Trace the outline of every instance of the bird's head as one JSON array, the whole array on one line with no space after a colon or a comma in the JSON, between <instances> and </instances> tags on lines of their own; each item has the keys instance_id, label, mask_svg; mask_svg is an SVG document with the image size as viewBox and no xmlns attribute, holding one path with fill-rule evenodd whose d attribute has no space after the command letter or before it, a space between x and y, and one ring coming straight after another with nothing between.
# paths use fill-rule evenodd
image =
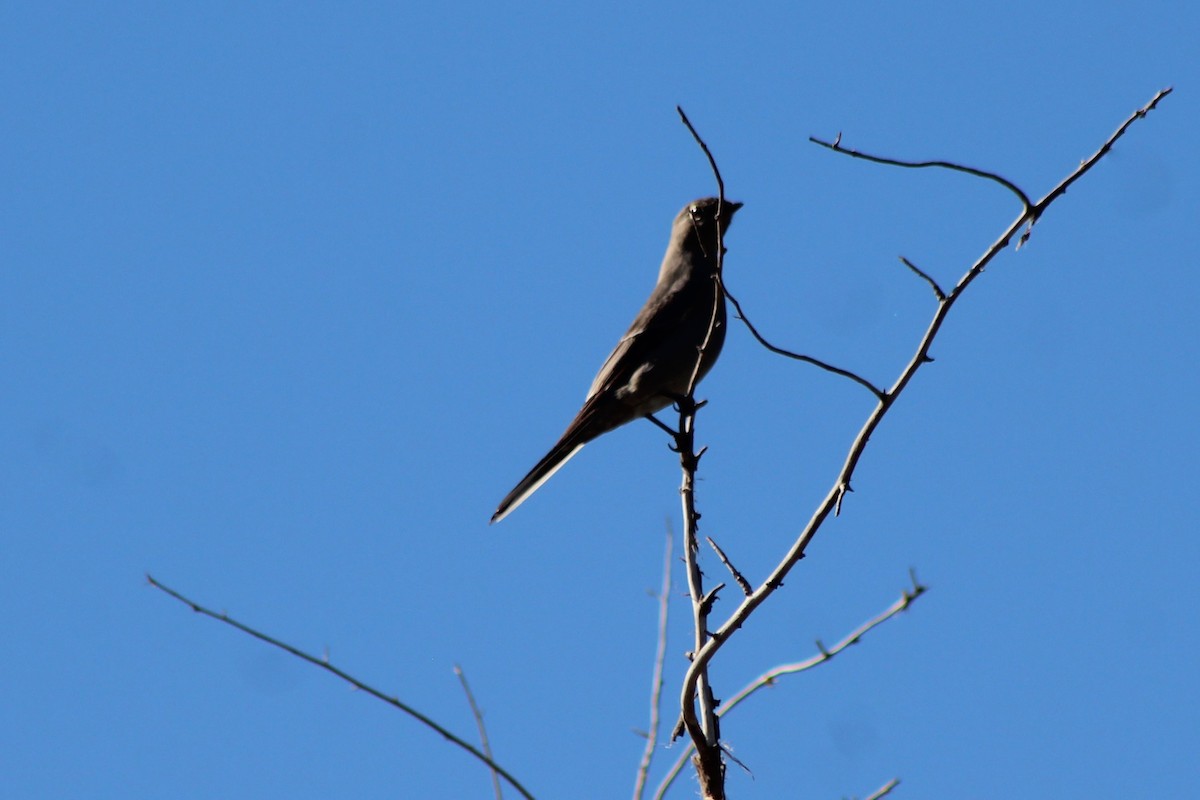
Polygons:
<instances>
[{"instance_id":1,"label":"bird's head","mask_svg":"<svg viewBox=\"0 0 1200 800\"><path fill-rule=\"evenodd\" d=\"M718 233L718 219L720 236L723 237L735 212L742 207L743 203L712 197L693 201L683 208L676 217L673 229L672 240L675 246L687 251L699 252L707 259L713 259L717 249Z\"/></svg>"},{"instance_id":2,"label":"bird's head","mask_svg":"<svg viewBox=\"0 0 1200 800\"><path fill-rule=\"evenodd\" d=\"M726 199L722 202L720 198L714 197L709 197L692 201L681 211L677 218L677 222L687 220L692 226L703 229L712 227L720 215L722 233L727 229L734 213L742 207L742 203Z\"/></svg>"}]
</instances>

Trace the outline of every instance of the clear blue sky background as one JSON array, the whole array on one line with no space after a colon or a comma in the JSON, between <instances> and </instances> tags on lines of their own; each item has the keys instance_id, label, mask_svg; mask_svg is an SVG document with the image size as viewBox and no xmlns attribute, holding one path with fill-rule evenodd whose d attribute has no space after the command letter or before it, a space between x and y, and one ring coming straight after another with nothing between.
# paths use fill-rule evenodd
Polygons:
<instances>
[{"instance_id":1,"label":"clear blue sky background","mask_svg":"<svg viewBox=\"0 0 1200 800\"><path fill-rule=\"evenodd\" d=\"M628 798L645 724L664 528L678 525L678 465L653 426L639 422L590 446L504 524L486 525L498 500L556 438L652 285L673 214L714 187L707 165L673 111L681 103L713 147L733 198L746 202L728 236L727 282L768 337L890 384L934 311L931 293L896 261L903 254L950 284L1019 211L998 187L955 174L895 170L853 161L806 143L811 133L898 157L952 159L998 171L1040 197L1162 86L1178 90L1047 214L1026 249L1000 257L956 309L924 370L872 441L842 515L823 531L784 589L721 655L713 673L721 696L771 665L808 656L898 598L911 565L932 589L914 608L829 666L779 685L726 719L724 735L754 776L730 769L735 798L862 796L897 775L900 798L1189 797L1200 779L1197 450L1198 11L1185 3L538 4L22 3L0 10L0 242L0 526L0 795L13 798L489 798L487 772L418 724L313 668L204 618L146 586L144 573L334 661L470 737L474 728L451 666L463 664L483 705L497 756L541 798ZM827 489L872 400L859 386L767 354L735 324L700 418L704 525L752 579L769 571ZM667 667L673 704L687 644L686 605L676 595Z\"/></svg>"}]
</instances>

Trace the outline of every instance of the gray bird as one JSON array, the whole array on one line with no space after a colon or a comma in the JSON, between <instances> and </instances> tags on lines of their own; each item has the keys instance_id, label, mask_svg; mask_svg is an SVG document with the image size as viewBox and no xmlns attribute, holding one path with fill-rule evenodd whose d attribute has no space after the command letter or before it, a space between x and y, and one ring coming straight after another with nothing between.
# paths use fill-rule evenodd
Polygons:
<instances>
[{"instance_id":1,"label":"gray bird","mask_svg":"<svg viewBox=\"0 0 1200 800\"><path fill-rule=\"evenodd\" d=\"M696 379L697 383L714 364L722 348L726 330L725 300L715 279L718 262L718 207L722 237L740 203L707 198L688 203L676 217L655 288L640 312L599 371L580 411L554 446L500 503L490 523L501 521L534 492L588 442L632 420L653 414L685 395L704 341L713 327Z\"/></svg>"}]
</instances>

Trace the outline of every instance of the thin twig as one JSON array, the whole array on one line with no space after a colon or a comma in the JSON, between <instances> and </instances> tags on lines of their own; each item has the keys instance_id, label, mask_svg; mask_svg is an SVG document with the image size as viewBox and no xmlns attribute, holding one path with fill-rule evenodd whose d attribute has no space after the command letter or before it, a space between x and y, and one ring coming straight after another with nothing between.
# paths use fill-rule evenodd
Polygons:
<instances>
[{"instance_id":1,"label":"thin twig","mask_svg":"<svg viewBox=\"0 0 1200 800\"><path fill-rule=\"evenodd\" d=\"M649 727L646 734L646 743L637 772L633 796L633 800L641 800L644 794L649 771L657 745L660 722L660 710L669 616L669 604L673 555L673 533L668 525L667 532L661 586L658 602L657 644L655 654L650 702L650 712Z\"/></svg>"},{"instance_id":2,"label":"thin twig","mask_svg":"<svg viewBox=\"0 0 1200 800\"><path fill-rule=\"evenodd\" d=\"M1173 87L1166 87L1158 92L1147 105L1137 111L1122 123L1118 128L1100 148L1088 158L1083 161L1075 171L1034 205L1034 211L1029 221L1029 227L1022 235L1018 243L1018 248L1028 240L1033 225L1040 217L1042 213L1053 201L1066 192L1071 185L1088 171L1105 155L1109 152L1117 140L1123 136L1128 128L1137 120L1145 117L1150 111L1154 110L1159 102L1173 91Z\"/></svg>"},{"instance_id":3,"label":"thin twig","mask_svg":"<svg viewBox=\"0 0 1200 800\"><path fill-rule=\"evenodd\" d=\"M699 135L695 128L692 124L681 106L677 105L676 110L682 121L688 129L697 143L701 148L708 160L711 169L717 182L719 191L719 198L722 206L724 202L724 183L714 157L707 145Z\"/></svg>"},{"instance_id":4,"label":"thin twig","mask_svg":"<svg viewBox=\"0 0 1200 800\"><path fill-rule=\"evenodd\" d=\"M937 281L906 258L903 256L898 257L910 270L923 279L929 284L939 302L945 300L946 296Z\"/></svg>"},{"instance_id":5,"label":"thin twig","mask_svg":"<svg viewBox=\"0 0 1200 800\"><path fill-rule=\"evenodd\" d=\"M746 699L763 687L772 685L781 677L807 671L827 662L844 650L857 643L869 632L908 609L913 602L927 591L927 587L918 582L914 571L909 571L913 584L912 588L904 591L899 599L881 613L861 625L847 635L832 648L818 647L818 653L802 661L777 666L765 672L750 682L722 704L719 714L722 718L731 712ZM692 751L690 744L680 754L663 780L654 796L655 800L661 799L685 766Z\"/></svg>"},{"instance_id":6,"label":"thin twig","mask_svg":"<svg viewBox=\"0 0 1200 800\"><path fill-rule=\"evenodd\" d=\"M849 647L858 643L865 634L908 609L913 602L927 591L927 587L915 582L913 588L905 591L900 598L882 613L864 623L845 637L831 648L820 646L817 654L801 661L777 666L763 673L732 696L723 704L722 714L726 713L763 687L774 684L780 677L807 671L828 661Z\"/></svg>"},{"instance_id":7,"label":"thin twig","mask_svg":"<svg viewBox=\"0 0 1200 800\"><path fill-rule=\"evenodd\" d=\"M725 295L733 305L739 318L759 343L771 352L809 364L830 372L847 378L863 386L873 393L877 399L883 397L883 391L866 379L848 370L830 364L810 356L793 352L777 346L765 339L751 322L736 297L724 286Z\"/></svg>"},{"instance_id":8,"label":"thin twig","mask_svg":"<svg viewBox=\"0 0 1200 800\"><path fill-rule=\"evenodd\" d=\"M488 759L494 759L487 734L482 713L478 706L465 674L460 665L456 664L453 669L459 679L478 729L482 750ZM503 800L502 789L498 775L494 768L490 769L496 800Z\"/></svg>"},{"instance_id":9,"label":"thin twig","mask_svg":"<svg viewBox=\"0 0 1200 800\"><path fill-rule=\"evenodd\" d=\"M510 773L486 755L436 722L395 697L389 696L329 663L328 659L321 659L237 621L226 614L215 612L198 604L147 574L146 578L150 585L188 606L195 612L226 624L268 644L283 650L300 659L329 672L358 689L406 713L472 755L502 777L527 800L534 800L533 795Z\"/></svg>"},{"instance_id":10,"label":"thin twig","mask_svg":"<svg viewBox=\"0 0 1200 800\"><path fill-rule=\"evenodd\" d=\"M717 326L724 291L723 278L723 258L725 250L723 243L723 214L725 202L725 191L724 182L711 150L692 124L681 106L677 105L676 110L685 125L706 156L718 186L718 206L715 220L717 240L716 271L714 278L717 284L708 330L699 350L686 391L685 396L689 398L693 397L695 387L698 382L705 352L709 347Z\"/></svg>"},{"instance_id":11,"label":"thin twig","mask_svg":"<svg viewBox=\"0 0 1200 800\"><path fill-rule=\"evenodd\" d=\"M1144 117L1171 89L1161 90L1146 106L1137 111L1117 129L1093 156L1085 161L1037 204L1024 206L1020 214L964 274L954 288L938 306L914 354L893 385L872 411L853 442L833 485L783 558L772 572L708 639L704 647L695 653L684 680L683 697L690 696L713 657L730 637L783 582L790 571L803 557L807 546L844 495L868 441L888 411L919 369L930 360L928 353L932 343L954 303L992 260L1005 248L1023 225L1042 214L1049 203L1063 194L1068 186L1092 168L1136 119ZM891 159L870 157L880 163L892 163ZM836 152L851 153L835 146Z\"/></svg>"},{"instance_id":12,"label":"thin twig","mask_svg":"<svg viewBox=\"0 0 1200 800\"><path fill-rule=\"evenodd\" d=\"M716 543L711 537L705 537L707 541L716 553L733 577L735 581L742 590L745 595L752 594L753 588L741 573L732 564L725 553Z\"/></svg>"},{"instance_id":13,"label":"thin twig","mask_svg":"<svg viewBox=\"0 0 1200 800\"><path fill-rule=\"evenodd\" d=\"M964 173L996 182L1015 194L1026 208L1032 204L1025 192L1010 181L995 173L945 161L909 161L871 155L841 146L841 134L832 143L810 136L809 141L843 154L876 163L907 168L940 168Z\"/></svg>"},{"instance_id":14,"label":"thin twig","mask_svg":"<svg viewBox=\"0 0 1200 800\"><path fill-rule=\"evenodd\" d=\"M887 795L900 784L899 778L894 778L867 797L865 800L879 800Z\"/></svg>"}]
</instances>

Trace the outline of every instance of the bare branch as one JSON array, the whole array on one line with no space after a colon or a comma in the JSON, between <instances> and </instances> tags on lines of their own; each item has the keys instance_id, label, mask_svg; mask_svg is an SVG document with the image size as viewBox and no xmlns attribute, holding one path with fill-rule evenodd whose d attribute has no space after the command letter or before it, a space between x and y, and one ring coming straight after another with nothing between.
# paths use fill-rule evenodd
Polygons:
<instances>
[{"instance_id":1,"label":"bare branch","mask_svg":"<svg viewBox=\"0 0 1200 800\"><path fill-rule=\"evenodd\" d=\"M1145 117L1150 111L1154 110L1159 102L1173 91L1173 87L1166 87L1158 92L1147 104L1127 118L1100 148L1088 158L1084 160L1076 170L1044 197L1035 204L1029 222L1029 227L1022 235L1017 247L1022 245L1028 240L1033 225L1052 202L1067 191L1070 186L1092 168L1103 156L1107 154L1118 139L1122 137L1130 126L1137 120Z\"/></svg>"},{"instance_id":2,"label":"bare branch","mask_svg":"<svg viewBox=\"0 0 1200 800\"><path fill-rule=\"evenodd\" d=\"M818 654L801 661L777 666L765 672L737 692L722 705L722 715L729 712L744 700L765 686L772 685L781 677L806 671L825 663L851 646L858 643L865 634L908 609L913 602L927 591L927 587L915 582L913 590L906 590L899 599L883 612L864 623L849 634L831 648L826 648L818 642Z\"/></svg>"},{"instance_id":3,"label":"bare branch","mask_svg":"<svg viewBox=\"0 0 1200 800\"><path fill-rule=\"evenodd\" d=\"M682 696L690 696L714 655L759 606L781 585L792 568L803 558L806 548L830 514L839 507L868 441L891 407L919 369L930 360L929 349L951 308L966 289L1010 242L1020 228L1042 214L1050 203L1065 192L1067 187L1094 166L1135 120L1146 115L1171 90L1165 89L1123 123L1100 149L1035 205L1026 204L1018 216L963 275L954 288L938 306L914 354L893 385L879 400L857 435L832 486L779 564L708 639L704 646L696 653L685 677ZM890 159L869 157L880 163L893 163ZM818 142L841 152L850 152L829 144ZM941 165L946 162L921 162L930 166ZM979 171L964 168L960 170L974 175ZM996 179L991 173L981 173L981 177ZM913 166L904 162L897 162L901 166Z\"/></svg>"},{"instance_id":4,"label":"bare branch","mask_svg":"<svg viewBox=\"0 0 1200 800\"><path fill-rule=\"evenodd\" d=\"M701 652L709 640L708 618L716 590L704 593L703 575L699 566L697 541L699 516L695 506L694 483L699 458L694 452L695 402L689 397L680 402L680 429L675 441L683 476L680 490L684 524L684 552L689 594L692 603L694 636L693 653ZM681 694L681 726L687 731L696 754L694 761L703 797L707 800L724 800L724 769L715 702L706 667L694 673L694 681L686 684ZM678 727L671 738L681 735L682 730Z\"/></svg>"},{"instance_id":5,"label":"bare branch","mask_svg":"<svg viewBox=\"0 0 1200 800\"><path fill-rule=\"evenodd\" d=\"M725 203L724 182L712 153L681 108L676 106L681 119L705 154L718 186L718 208L716 218L717 245L714 302L706 335L697 355L685 396L677 402L680 416L679 428L675 438L675 448L680 458L682 477L680 490L684 524L684 552L689 591L693 609L694 650L699 651L709 637L707 620L717 590L704 594L702 573L699 566L697 534L700 515L696 510L694 493L695 475L702 452L696 453L694 447L695 414L699 406L694 399L694 391L705 355L720 319L723 308L723 258L724 254L722 213ZM715 703L706 668L702 668L681 698L681 718L697 752L695 763L703 796L708 800L724 800L724 767Z\"/></svg>"},{"instance_id":6,"label":"bare branch","mask_svg":"<svg viewBox=\"0 0 1200 800\"><path fill-rule=\"evenodd\" d=\"M964 173L996 182L1017 196L1027 209L1033 205L1024 191L1011 182L998 174L947 161L911 161L901 160L867 154L841 146L841 136L840 132L834 142L829 142L810 136L809 141L843 154L876 163L907 168L940 168Z\"/></svg>"},{"instance_id":7,"label":"bare branch","mask_svg":"<svg viewBox=\"0 0 1200 800\"><path fill-rule=\"evenodd\" d=\"M730 713L751 695L766 686L771 686L781 677L807 671L827 662L844 650L857 643L869 632L906 610L915 600L926 592L927 588L918 582L914 571L909 570L913 584L912 588L904 591L901 597L881 613L859 626L830 649L818 644L819 652L805 660L775 667L754 679L723 703L718 713L722 717ZM685 766L692 751L690 742L674 763L659 787L654 798L660 800Z\"/></svg>"},{"instance_id":8,"label":"bare branch","mask_svg":"<svg viewBox=\"0 0 1200 800\"><path fill-rule=\"evenodd\" d=\"M677 105L676 109L682 121L688 129L706 156L718 186L720 203L719 207L724 204L724 183L715 159L707 145L700 136L682 108L683 107Z\"/></svg>"},{"instance_id":9,"label":"bare branch","mask_svg":"<svg viewBox=\"0 0 1200 800\"><path fill-rule=\"evenodd\" d=\"M946 300L946 295L937 282L929 275L923 271L903 256L898 257L910 270L923 279L929 284L939 302Z\"/></svg>"},{"instance_id":10,"label":"bare branch","mask_svg":"<svg viewBox=\"0 0 1200 800\"><path fill-rule=\"evenodd\" d=\"M453 669L459 679L478 729L482 750L489 760L494 758L491 750L482 714L477 704L464 672L460 665L456 664ZM490 767L494 793L496 800L504 800L498 774L494 768Z\"/></svg>"},{"instance_id":11,"label":"bare branch","mask_svg":"<svg viewBox=\"0 0 1200 800\"><path fill-rule=\"evenodd\" d=\"M865 800L879 800L887 795L900 784L900 780L898 778L894 778L867 797Z\"/></svg>"},{"instance_id":12,"label":"bare branch","mask_svg":"<svg viewBox=\"0 0 1200 800\"><path fill-rule=\"evenodd\" d=\"M666 539L663 572L660 592L658 598L659 607L657 633L657 642L654 663L650 704L650 718L645 747L637 771L633 800L639 800L643 797L650 767L657 744L660 724L660 710L668 626L673 547L673 533L668 525Z\"/></svg>"},{"instance_id":13,"label":"bare branch","mask_svg":"<svg viewBox=\"0 0 1200 800\"><path fill-rule=\"evenodd\" d=\"M730 572L734 579L745 595L751 594L753 589L749 583L739 571L732 564L724 552L711 537L705 537L707 541L716 553L722 562Z\"/></svg>"},{"instance_id":14,"label":"bare branch","mask_svg":"<svg viewBox=\"0 0 1200 800\"><path fill-rule=\"evenodd\" d=\"M883 392L871 382L852 372L835 366L810 356L796 353L777 346L766 340L748 318L739 302L728 289L727 286L723 286L725 295L734 306L738 316L743 322L754 337L761 345L770 351L783 356L804 362L849 379L863 386L873 393L877 399L883 397Z\"/></svg>"},{"instance_id":15,"label":"bare branch","mask_svg":"<svg viewBox=\"0 0 1200 800\"><path fill-rule=\"evenodd\" d=\"M146 578L150 585L188 606L195 612L228 625L328 672L367 694L392 706L414 718L473 756L501 776L527 800L535 800L532 796L516 778L486 755L433 720L395 697L389 696L329 663L328 658L320 659L291 645L265 634L222 613L217 613L187 598L175 590L168 587L147 574Z\"/></svg>"},{"instance_id":16,"label":"bare branch","mask_svg":"<svg viewBox=\"0 0 1200 800\"><path fill-rule=\"evenodd\" d=\"M680 105L675 108L681 119L705 155L718 186L718 207L716 217L717 250L716 257L717 262L715 279L717 286L709 327L704 340L699 350L686 393L689 398L693 396L695 386L699 379L700 368L718 322L718 317L721 306L721 297L724 291L723 280L723 258L725 250L723 243L722 217L725 203L725 191L724 182L714 157L705 141L700 136Z\"/></svg>"}]
</instances>

